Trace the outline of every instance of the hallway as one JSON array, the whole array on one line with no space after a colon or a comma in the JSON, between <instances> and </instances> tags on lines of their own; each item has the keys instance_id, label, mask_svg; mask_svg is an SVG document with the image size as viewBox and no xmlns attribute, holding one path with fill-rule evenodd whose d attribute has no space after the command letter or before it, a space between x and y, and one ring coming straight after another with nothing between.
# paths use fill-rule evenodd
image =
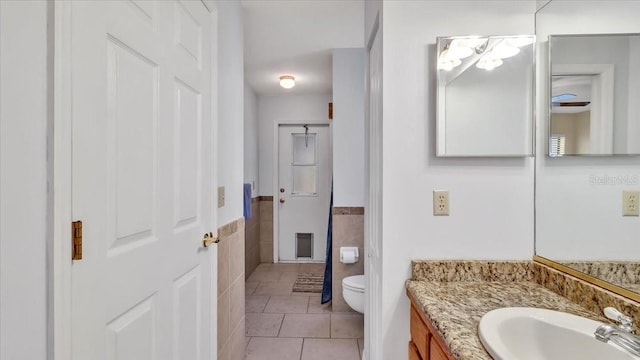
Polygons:
<instances>
[{"instance_id":1,"label":"hallway","mask_svg":"<svg viewBox=\"0 0 640 360\"><path fill-rule=\"evenodd\" d=\"M351 360L360 360L363 344L363 316L355 312L333 313L330 306L320 305L320 294L292 292L293 286L298 274L323 274L325 264L260 264L247 280L246 285L246 333L247 337L246 360L326 360L330 359Z\"/></svg>"}]
</instances>

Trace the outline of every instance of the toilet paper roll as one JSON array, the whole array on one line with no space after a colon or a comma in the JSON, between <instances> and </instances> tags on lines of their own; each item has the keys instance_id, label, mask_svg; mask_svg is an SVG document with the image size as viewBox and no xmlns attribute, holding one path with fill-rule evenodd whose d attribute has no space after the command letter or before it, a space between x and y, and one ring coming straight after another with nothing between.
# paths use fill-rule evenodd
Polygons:
<instances>
[{"instance_id":1,"label":"toilet paper roll","mask_svg":"<svg viewBox=\"0 0 640 360\"><path fill-rule=\"evenodd\" d=\"M351 251L346 251L341 254L341 262L347 264L352 264L356 262L355 255L355 253Z\"/></svg>"}]
</instances>

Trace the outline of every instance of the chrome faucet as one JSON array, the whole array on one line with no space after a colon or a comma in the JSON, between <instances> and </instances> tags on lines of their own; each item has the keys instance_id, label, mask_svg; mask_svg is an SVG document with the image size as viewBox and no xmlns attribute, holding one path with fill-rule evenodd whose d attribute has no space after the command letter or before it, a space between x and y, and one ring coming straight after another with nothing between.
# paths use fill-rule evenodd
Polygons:
<instances>
[{"instance_id":1,"label":"chrome faucet","mask_svg":"<svg viewBox=\"0 0 640 360\"><path fill-rule=\"evenodd\" d=\"M631 318L621 313L616 309L608 306L604 311L605 316L610 319L618 322L621 325L617 325L604 324L599 326L594 333L596 339L605 343L610 341L631 353L637 356L640 356L640 336L634 335L634 330L633 323Z\"/></svg>"}]
</instances>

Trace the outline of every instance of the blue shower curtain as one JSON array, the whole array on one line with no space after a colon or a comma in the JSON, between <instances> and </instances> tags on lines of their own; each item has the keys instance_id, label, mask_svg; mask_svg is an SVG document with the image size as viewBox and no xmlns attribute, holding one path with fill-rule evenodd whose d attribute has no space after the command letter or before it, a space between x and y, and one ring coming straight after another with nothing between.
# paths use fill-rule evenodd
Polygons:
<instances>
[{"instance_id":1,"label":"blue shower curtain","mask_svg":"<svg viewBox=\"0 0 640 360\"><path fill-rule=\"evenodd\" d=\"M333 196L333 185L331 185L331 192L329 212L328 221L327 242L326 249L326 260L322 293L321 299L321 303L324 304L332 300L332 295L332 218Z\"/></svg>"}]
</instances>

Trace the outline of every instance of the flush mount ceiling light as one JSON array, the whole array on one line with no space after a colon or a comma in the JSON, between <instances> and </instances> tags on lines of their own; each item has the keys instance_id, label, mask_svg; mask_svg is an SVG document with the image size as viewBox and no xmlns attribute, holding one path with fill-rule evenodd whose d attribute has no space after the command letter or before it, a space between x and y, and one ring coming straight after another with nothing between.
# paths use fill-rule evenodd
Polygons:
<instances>
[{"instance_id":1,"label":"flush mount ceiling light","mask_svg":"<svg viewBox=\"0 0 640 360\"><path fill-rule=\"evenodd\" d=\"M280 83L279 81L280 86L286 89L289 89L294 87L295 85L295 80L294 76L287 75L285 76L280 76Z\"/></svg>"}]
</instances>

